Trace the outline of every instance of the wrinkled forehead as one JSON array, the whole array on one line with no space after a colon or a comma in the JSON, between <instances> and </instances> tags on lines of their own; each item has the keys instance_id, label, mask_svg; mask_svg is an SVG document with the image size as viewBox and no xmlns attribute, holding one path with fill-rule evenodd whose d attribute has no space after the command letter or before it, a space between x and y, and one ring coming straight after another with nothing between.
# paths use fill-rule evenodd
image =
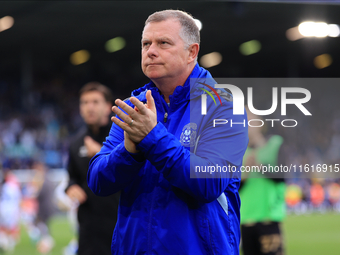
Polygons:
<instances>
[{"instance_id":1,"label":"wrinkled forehead","mask_svg":"<svg viewBox=\"0 0 340 255\"><path fill-rule=\"evenodd\" d=\"M145 25L143 30L142 33L142 37L143 39L148 37L152 35L161 36L166 36L166 35L174 37L176 36L180 36L181 30L181 25L179 21L173 18L171 18L164 20L160 21L156 21L150 22Z\"/></svg>"}]
</instances>

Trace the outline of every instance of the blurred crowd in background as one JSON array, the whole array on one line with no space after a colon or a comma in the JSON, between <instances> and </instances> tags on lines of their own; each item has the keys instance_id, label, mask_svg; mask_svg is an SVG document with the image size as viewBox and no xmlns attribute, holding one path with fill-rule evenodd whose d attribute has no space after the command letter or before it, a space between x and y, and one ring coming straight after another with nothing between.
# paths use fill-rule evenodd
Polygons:
<instances>
[{"instance_id":1,"label":"blurred crowd in background","mask_svg":"<svg viewBox=\"0 0 340 255\"><path fill-rule=\"evenodd\" d=\"M31 169L32 164L36 159L41 161L51 168L65 168L67 160L68 140L84 124L79 114L79 98L78 91L83 84L59 78L47 81L36 81L32 89L23 95L19 83L0 81L0 160L2 168L17 169ZM267 134L280 134L285 140L284 147L287 162L297 165L304 164L324 164L333 165L340 162L340 114L337 110L340 106L339 102L336 98L339 89L337 88L323 90L321 86L317 87L308 88L311 92L313 102L308 103L307 107L313 116L304 116L297 110L289 117L298 120L298 128L285 128L277 122L273 128L268 126L266 130ZM111 86L115 97L124 99L130 95L131 87L127 87L124 91L119 83L116 91L116 86ZM271 94L260 93L256 95L256 101L270 101ZM275 117L282 120L278 113ZM138 84L143 84L140 80Z\"/></svg>"}]
</instances>

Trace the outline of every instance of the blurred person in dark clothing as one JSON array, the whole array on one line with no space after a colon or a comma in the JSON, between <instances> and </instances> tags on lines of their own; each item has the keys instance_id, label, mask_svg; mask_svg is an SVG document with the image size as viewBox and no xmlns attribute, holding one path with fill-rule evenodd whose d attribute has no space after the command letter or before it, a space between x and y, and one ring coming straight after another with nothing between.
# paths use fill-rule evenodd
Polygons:
<instances>
[{"instance_id":1,"label":"blurred person in dark clothing","mask_svg":"<svg viewBox=\"0 0 340 255\"><path fill-rule=\"evenodd\" d=\"M33 182L38 186L37 188L39 191L37 196L37 200L39 205L39 209L37 215L37 221L41 221L42 222L47 223L51 217L56 211L56 209L53 202L54 188L55 188L53 183L47 177L47 170L45 164L41 162L34 162L33 166L32 167L35 171L35 175L33 179Z\"/></svg>"},{"instance_id":2,"label":"blurred person in dark clothing","mask_svg":"<svg viewBox=\"0 0 340 255\"><path fill-rule=\"evenodd\" d=\"M86 178L90 159L101 149L102 144L109 133L111 126L110 118L112 103L112 96L109 88L97 82L89 82L80 91L80 114L87 126L79 132L71 143L69 153L69 160L67 168L69 175L69 183L66 189L66 193L74 202L79 204L78 212L79 232L79 244L78 255L101 255L112 254L110 249L112 234L116 223L119 198L119 193L106 197L96 197L88 187Z\"/></svg>"},{"instance_id":3,"label":"blurred person in dark clothing","mask_svg":"<svg viewBox=\"0 0 340 255\"><path fill-rule=\"evenodd\" d=\"M50 252L54 246L55 243L54 240L50 234L49 225L49 221L53 215L56 211L56 208L54 204L53 198L55 186L49 179L47 176L47 167L43 162L39 161L34 161L32 167L35 171L32 183L35 187L37 191L38 212L37 213L33 229L39 230L35 233L38 233L36 246L39 253L42 254L46 254Z\"/></svg>"}]
</instances>

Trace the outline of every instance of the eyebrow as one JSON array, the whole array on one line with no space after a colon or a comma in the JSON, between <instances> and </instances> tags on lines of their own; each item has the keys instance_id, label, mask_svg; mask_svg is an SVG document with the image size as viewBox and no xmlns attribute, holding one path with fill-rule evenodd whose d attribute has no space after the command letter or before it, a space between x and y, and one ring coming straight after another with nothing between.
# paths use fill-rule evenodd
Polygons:
<instances>
[{"instance_id":1,"label":"eyebrow","mask_svg":"<svg viewBox=\"0 0 340 255\"><path fill-rule=\"evenodd\" d=\"M162 41L166 40L164 41L171 41L172 43L172 40L168 37L162 37L158 38L158 40Z\"/></svg>"},{"instance_id":2,"label":"eyebrow","mask_svg":"<svg viewBox=\"0 0 340 255\"><path fill-rule=\"evenodd\" d=\"M148 39L143 39L141 40L142 44L143 42L147 42L151 40Z\"/></svg>"},{"instance_id":3,"label":"eyebrow","mask_svg":"<svg viewBox=\"0 0 340 255\"><path fill-rule=\"evenodd\" d=\"M173 40L168 37L160 37L155 39L158 41L168 41L173 42ZM142 43L146 42L150 42L152 40L145 38L141 40Z\"/></svg>"}]
</instances>

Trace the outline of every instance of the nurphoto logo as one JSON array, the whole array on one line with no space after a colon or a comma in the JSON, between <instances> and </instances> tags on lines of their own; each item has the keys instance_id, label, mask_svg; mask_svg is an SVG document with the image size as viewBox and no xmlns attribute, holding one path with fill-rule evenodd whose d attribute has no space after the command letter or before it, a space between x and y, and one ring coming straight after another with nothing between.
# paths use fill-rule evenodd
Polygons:
<instances>
[{"instance_id":1,"label":"nurphoto logo","mask_svg":"<svg viewBox=\"0 0 340 255\"><path fill-rule=\"evenodd\" d=\"M307 103L311 99L311 95L310 91L304 88L294 87L281 87L281 116L286 116L286 109L288 104L295 105L303 114L307 116L313 115L307 110L303 104ZM234 85L230 84L215 84L215 89L227 89L232 92L233 102L233 115L244 115L245 99L244 95L241 89ZM247 100L247 104L250 112L256 115L260 116L264 116L269 115L275 112L277 108L278 104L278 87L272 87L272 104L270 108L265 110L259 110L254 107L253 102L253 90L252 86L247 88L248 95ZM208 94L214 101L215 105L217 105L216 101L214 97L211 92L203 88L199 88L207 93L203 94L201 96L201 115L207 115L207 95ZM298 124L296 120L292 119L285 119L281 121L280 119L265 119L265 121L271 122L271 126L274 126L275 121L280 121L283 127L294 127ZM242 122L232 122L232 119L229 120L225 119L213 119L213 126L216 127L216 125L224 125L228 123L232 126L238 124L246 125L246 119ZM248 125L252 127L261 127L264 125L264 121L260 119L252 119L248 121ZM216 95L220 102L220 105L223 105L220 97L216 90L211 86L201 82L199 83L207 87ZM305 96L302 98L288 98L288 93L299 93ZM293 122L293 125L288 125L287 122ZM254 125L254 122L259 122L259 125Z\"/></svg>"}]
</instances>

